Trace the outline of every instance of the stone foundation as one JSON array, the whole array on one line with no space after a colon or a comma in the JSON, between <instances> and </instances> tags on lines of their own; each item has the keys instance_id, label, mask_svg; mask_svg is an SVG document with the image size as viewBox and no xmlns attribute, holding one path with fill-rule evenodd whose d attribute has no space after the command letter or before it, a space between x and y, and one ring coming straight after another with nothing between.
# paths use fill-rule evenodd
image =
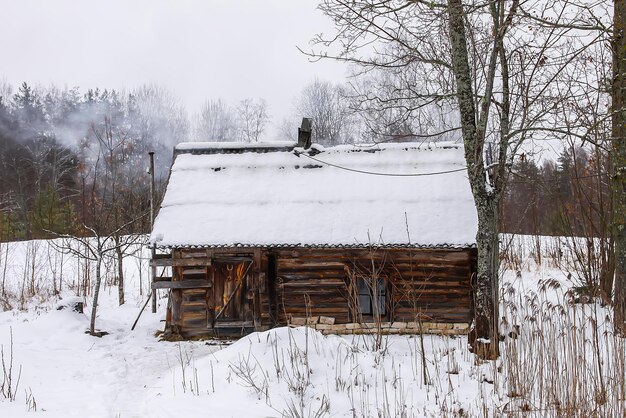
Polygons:
<instances>
[{"instance_id":1,"label":"stone foundation","mask_svg":"<svg viewBox=\"0 0 626 418\"><path fill-rule=\"evenodd\" d=\"M447 335L463 335L469 332L469 323L454 323L416 322L383 322L379 324L373 323L359 323L335 324L335 318L322 316L305 318L292 317L288 322L289 326L308 326L320 331L325 335L332 334L375 334L379 332L384 335L401 334L418 334L422 333L426 334Z\"/></svg>"}]
</instances>

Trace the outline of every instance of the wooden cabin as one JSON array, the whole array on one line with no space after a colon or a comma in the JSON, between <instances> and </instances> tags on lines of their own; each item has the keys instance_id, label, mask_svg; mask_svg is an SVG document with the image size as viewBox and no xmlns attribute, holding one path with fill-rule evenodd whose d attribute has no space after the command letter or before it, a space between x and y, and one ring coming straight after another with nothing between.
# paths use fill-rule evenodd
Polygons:
<instances>
[{"instance_id":1,"label":"wooden cabin","mask_svg":"<svg viewBox=\"0 0 626 418\"><path fill-rule=\"evenodd\" d=\"M464 164L462 143L405 143L327 147L309 145L304 129L301 143L179 143L164 197L150 237L154 249L152 289L169 291L165 332L186 338L210 335L238 335L289 324L313 326L327 333L387 332L391 333L420 332L465 333L472 316L472 283L476 262L475 241L477 218Z\"/></svg>"}]
</instances>

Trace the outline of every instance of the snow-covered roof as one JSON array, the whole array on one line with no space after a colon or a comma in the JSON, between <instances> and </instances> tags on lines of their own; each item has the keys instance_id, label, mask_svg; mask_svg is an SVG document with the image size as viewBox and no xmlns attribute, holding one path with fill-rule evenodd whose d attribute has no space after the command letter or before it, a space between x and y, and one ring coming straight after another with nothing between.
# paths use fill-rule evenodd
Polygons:
<instances>
[{"instance_id":1,"label":"snow-covered roof","mask_svg":"<svg viewBox=\"0 0 626 418\"><path fill-rule=\"evenodd\" d=\"M157 247L353 247L370 246L463 247L474 245L477 228L477 217L465 167L462 144L448 143L412 143L325 147L314 145L311 149L294 148L294 144L231 144L188 143L178 146L167 189L150 238Z\"/></svg>"},{"instance_id":2,"label":"snow-covered roof","mask_svg":"<svg viewBox=\"0 0 626 418\"><path fill-rule=\"evenodd\" d=\"M179 143L175 148L175 153L185 153L189 152L194 153L213 153L230 150L251 150L258 151L260 150L273 151L285 149L293 149L296 145L296 143L292 141L273 141L271 142L248 143L246 142L187 142Z\"/></svg>"}]
</instances>

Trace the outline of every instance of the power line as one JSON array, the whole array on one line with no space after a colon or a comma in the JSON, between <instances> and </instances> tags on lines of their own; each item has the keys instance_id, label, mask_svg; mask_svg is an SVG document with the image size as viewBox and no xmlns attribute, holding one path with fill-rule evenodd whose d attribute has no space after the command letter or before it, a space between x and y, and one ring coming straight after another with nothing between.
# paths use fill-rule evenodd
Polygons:
<instances>
[{"instance_id":1,"label":"power line","mask_svg":"<svg viewBox=\"0 0 626 418\"><path fill-rule=\"evenodd\" d=\"M430 176L447 174L456 172L465 171L466 167L450 170L437 172L421 173L385 173L360 170L331 163L318 159L307 154L303 152L296 152L296 156L303 155L316 162L347 171L363 174L376 175L380 176L403 177L409 177Z\"/></svg>"}]
</instances>

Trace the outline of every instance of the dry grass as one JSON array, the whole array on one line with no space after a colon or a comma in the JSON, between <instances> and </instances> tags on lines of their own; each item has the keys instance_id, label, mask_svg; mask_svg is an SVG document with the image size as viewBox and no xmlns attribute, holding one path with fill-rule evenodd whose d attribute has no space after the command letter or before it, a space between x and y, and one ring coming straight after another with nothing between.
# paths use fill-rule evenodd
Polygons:
<instances>
[{"instance_id":1,"label":"dry grass","mask_svg":"<svg viewBox=\"0 0 626 418\"><path fill-rule=\"evenodd\" d=\"M501 295L502 334L501 357L495 361L479 362L468 352L465 338L448 339L442 344L433 344L439 337L396 337L395 344L402 338L406 341L405 357L394 359L387 339L376 344L373 336L355 336L352 342L329 359L333 385L312 402L310 397L319 389L312 386L310 355L324 351L323 338L311 338L302 348L290 340L286 349L271 340L263 342L273 348L272 362L261 363L252 357L241 357L229 366L237 383L254 391L258 398L271 402L272 379L287 384L289 401L278 412L286 417L322 417L334 415L333 401L339 393L348 398L355 417L418 417L426 415L441 417L626 417L626 346L624 340L613 334L612 311L593 298L583 304L572 289L578 271L560 238L534 238L529 241L504 236L503 268L512 282L505 284ZM70 282L52 265L55 275L40 275L35 261L42 250L34 248L24 250L23 270L19 276L19 285L2 289L4 298L15 308L24 303L22 298L53 297L61 286L79 291L81 284ZM215 393L215 385L212 373L206 388L200 385L193 358L181 350L177 363L185 391L197 395ZM3 390L14 395L19 378L16 369L7 384L7 373L11 374L10 348L5 347L5 373ZM539 281L534 280L539 268L561 270L561 276L572 275L572 283L547 277ZM435 413L411 402L411 391L416 391L431 404L438 405ZM374 381L371 370L363 370L360 365L364 358L376 356ZM477 397L471 401L464 400L468 383L477 389ZM466 384L452 384L461 376L466 377ZM3 245L1 261L6 263L7 252ZM36 408L35 399L27 395L32 409ZM0 277L6 264L0 264Z\"/></svg>"}]
</instances>

